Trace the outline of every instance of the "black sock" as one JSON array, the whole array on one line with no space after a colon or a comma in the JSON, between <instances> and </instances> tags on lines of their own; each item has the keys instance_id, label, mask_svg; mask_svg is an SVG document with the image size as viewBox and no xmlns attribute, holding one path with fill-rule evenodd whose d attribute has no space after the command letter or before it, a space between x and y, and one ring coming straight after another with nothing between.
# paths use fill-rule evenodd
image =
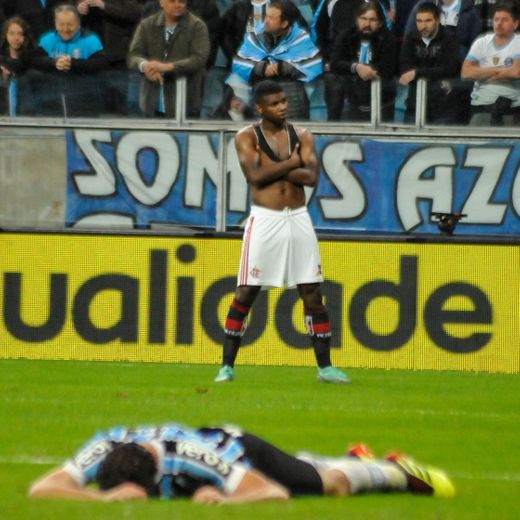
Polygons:
<instances>
[{"instance_id":1,"label":"black sock","mask_svg":"<svg viewBox=\"0 0 520 520\"><path fill-rule=\"evenodd\" d=\"M330 352L330 337L324 338L320 338L316 336L312 336L312 343L318 367L323 368L331 365Z\"/></svg>"},{"instance_id":2,"label":"black sock","mask_svg":"<svg viewBox=\"0 0 520 520\"><path fill-rule=\"evenodd\" d=\"M240 345L241 340L241 336L234 336L226 335L223 346L223 365L227 365L233 367L237 356Z\"/></svg>"}]
</instances>

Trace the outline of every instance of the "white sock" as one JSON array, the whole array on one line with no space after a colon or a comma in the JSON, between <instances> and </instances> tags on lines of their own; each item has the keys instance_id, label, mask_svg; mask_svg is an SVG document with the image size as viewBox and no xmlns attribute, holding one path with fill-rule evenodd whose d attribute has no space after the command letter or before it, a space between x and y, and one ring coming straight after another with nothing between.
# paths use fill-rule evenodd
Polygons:
<instances>
[{"instance_id":1,"label":"white sock","mask_svg":"<svg viewBox=\"0 0 520 520\"><path fill-rule=\"evenodd\" d=\"M367 461L351 457L350 458L336 459L335 462L330 461L329 469L335 469L342 472L346 477L349 482L351 494L373 491L397 490L402 491L407 490L407 480L405 475L396 465L384 460Z\"/></svg>"}]
</instances>

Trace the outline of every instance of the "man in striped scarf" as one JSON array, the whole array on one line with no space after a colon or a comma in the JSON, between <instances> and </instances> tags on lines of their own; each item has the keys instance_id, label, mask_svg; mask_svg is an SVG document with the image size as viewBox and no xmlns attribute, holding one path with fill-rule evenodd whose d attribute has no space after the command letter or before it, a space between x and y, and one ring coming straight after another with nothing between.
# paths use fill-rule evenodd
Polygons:
<instances>
[{"instance_id":1,"label":"man in striped scarf","mask_svg":"<svg viewBox=\"0 0 520 520\"><path fill-rule=\"evenodd\" d=\"M232 68L232 80L228 81L236 90L236 81L251 85L262 80L268 79L278 82L285 92L287 97L289 109L288 118L305 120L309 118L309 100L305 89L305 85L320 76L323 70L321 56L318 49L312 41L309 34L295 21L298 15L298 8L289 0L273 0L268 7L264 21L257 25L254 32L248 33L233 61Z\"/></svg>"}]
</instances>

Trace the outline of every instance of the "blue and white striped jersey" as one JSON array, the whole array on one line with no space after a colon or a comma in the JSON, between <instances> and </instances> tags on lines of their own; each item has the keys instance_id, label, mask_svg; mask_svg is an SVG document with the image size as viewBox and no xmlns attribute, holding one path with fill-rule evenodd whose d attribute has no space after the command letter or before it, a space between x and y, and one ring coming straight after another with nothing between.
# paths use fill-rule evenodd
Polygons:
<instances>
[{"instance_id":1,"label":"blue and white striped jersey","mask_svg":"<svg viewBox=\"0 0 520 520\"><path fill-rule=\"evenodd\" d=\"M244 455L244 447L240 441L241 431L235 427L192 429L183 425L171 423L160 426L143 426L134 428L116 427L104 432L99 432L82 447L73 458L65 462L64 469L82 486L96 481L100 466L117 443L127 443L134 442L152 445L158 456L158 471L157 480L160 497L171 498L175 496L189 496L199 487L206 484L213 485L227 493L233 493L250 465Z\"/></svg>"}]
</instances>

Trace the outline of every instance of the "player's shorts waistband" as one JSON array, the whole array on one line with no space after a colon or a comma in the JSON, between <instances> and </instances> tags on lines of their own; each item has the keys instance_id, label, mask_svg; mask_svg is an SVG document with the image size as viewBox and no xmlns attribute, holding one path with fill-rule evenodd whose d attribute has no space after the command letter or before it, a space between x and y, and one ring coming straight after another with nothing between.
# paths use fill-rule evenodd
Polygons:
<instances>
[{"instance_id":1,"label":"player's shorts waistband","mask_svg":"<svg viewBox=\"0 0 520 520\"><path fill-rule=\"evenodd\" d=\"M276 210L256 205L251 206L250 214L253 215L265 216L280 217L294 216L303 213L307 212L307 208L305 205L297 208L289 208L287 207L281 210Z\"/></svg>"}]
</instances>

